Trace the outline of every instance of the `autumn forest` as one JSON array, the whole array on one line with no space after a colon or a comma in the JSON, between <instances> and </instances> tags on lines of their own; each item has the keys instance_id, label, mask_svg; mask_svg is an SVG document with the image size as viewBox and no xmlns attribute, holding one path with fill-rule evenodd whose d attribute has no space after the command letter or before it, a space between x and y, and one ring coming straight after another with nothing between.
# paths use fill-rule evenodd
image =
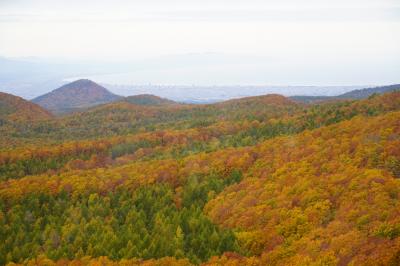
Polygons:
<instances>
[{"instance_id":1,"label":"autumn forest","mask_svg":"<svg viewBox=\"0 0 400 266\"><path fill-rule=\"evenodd\" d=\"M276 94L235 99L212 104L183 104L149 95L133 98L116 98L111 102L60 114L48 111L36 104L6 93L0 93L0 265L205 265L260 266L301 265L400 265L400 91L376 94L363 99L333 99L309 103L301 102Z\"/></svg>"}]
</instances>

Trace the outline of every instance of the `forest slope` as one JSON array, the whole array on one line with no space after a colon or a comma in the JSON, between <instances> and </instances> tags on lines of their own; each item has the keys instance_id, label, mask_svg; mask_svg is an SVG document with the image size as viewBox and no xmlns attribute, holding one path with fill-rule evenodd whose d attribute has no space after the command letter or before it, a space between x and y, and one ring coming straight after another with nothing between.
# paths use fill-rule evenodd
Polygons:
<instances>
[{"instance_id":1,"label":"forest slope","mask_svg":"<svg viewBox=\"0 0 400 266\"><path fill-rule=\"evenodd\" d=\"M154 108L142 107L125 103L115 103L54 121L61 124L40 124L26 128L24 124L20 130L24 130L24 139L31 141L36 139L40 142L44 135L46 142L54 141L59 136L68 140L56 145L26 145L0 152L0 179L7 178L15 178L29 174L35 174L51 170L56 170L65 167L69 161L84 160L89 162L83 164L87 167L92 164L89 159L96 154L105 162L114 163L124 160L159 158L174 158L204 151L214 151L222 148L254 145L260 141L282 135L292 135L308 129L312 129L350 119L356 115L373 116L400 109L400 93L391 93L360 101L330 103L308 106L287 106L261 105L255 104L251 107L238 108L234 105L230 105L220 108L213 105L201 107L196 107L196 110L186 109L191 107ZM139 133L120 134L128 129L124 125L134 126L135 121L138 125L148 122L151 126L148 130L141 128ZM165 117L159 125L157 115L162 111ZM81 136L88 138L92 136L102 137L102 139L81 140ZM7 141L8 129L3 127L4 132L3 141ZM103 137L111 129L115 132L112 137ZM115 116L115 110L124 110L121 117ZM19 141L18 134L14 131L12 141ZM237 119L239 114L245 113L247 109L247 116ZM134 120L130 112L135 116L140 115L141 120ZM220 115L220 119L214 119L216 115ZM204 121L207 114L210 120Z\"/></svg>"},{"instance_id":2,"label":"forest slope","mask_svg":"<svg viewBox=\"0 0 400 266\"><path fill-rule=\"evenodd\" d=\"M125 97L124 100L130 103L140 105L170 105L177 104L177 103L171 100L159 97L154 95L146 94L140 94L142 95L137 95Z\"/></svg>"},{"instance_id":3,"label":"forest slope","mask_svg":"<svg viewBox=\"0 0 400 266\"><path fill-rule=\"evenodd\" d=\"M96 105L112 102L122 98L122 97L114 94L110 92L105 88L92 81L86 79L82 79L67 84L44 95L37 97L31 101L53 112L58 113L68 112L75 109L87 108Z\"/></svg>"},{"instance_id":4,"label":"forest slope","mask_svg":"<svg viewBox=\"0 0 400 266\"><path fill-rule=\"evenodd\" d=\"M0 151L0 265L12 262L33 265L78 265L102 264L107 265L344 265L396 265L400 261L400 93L396 92L357 101L334 102L311 105L296 104L279 95L240 99L212 105L194 106L140 106L124 102L118 102L96 107L87 111L36 124L42 131L28 131L24 137L30 140L39 134L39 142L70 131L70 135L59 139L57 145L41 145L34 143ZM9 138L18 140L20 136L7 132Z\"/></svg>"},{"instance_id":5,"label":"forest slope","mask_svg":"<svg viewBox=\"0 0 400 266\"><path fill-rule=\"evenodd\" d=\"M355 90L337 96L337 98L352 99L361 99L366 98L374 94L379 94L391 92L400 90L400 84L394 84L392 85L384 86L367 88L363 89Z\"/></svg>"},{"instance_id":6,"label":"forest slope","mask_svg":"<svg viewBox=\"0 0 400 266\"><path fill-rule=\"evenodd\" d=\"M351 263L358 265L392 261L396 259L399 242L399 210L400 182L396 178L400 172L399 154L400 112L394 112L372 118L358 117L327 127L301 133L293 137L282 137L266 141L253 147L230 149L204 154L193 155L179 160L170 159L140 162L104 169L81 170L54 176L48 175L27 177L2 183L0 187L0 197L9 202L24 202L36 195L49 195L53 197L74 197L87 195L88 191L97 197L116 197L110 194L126 190L135 193L139 187L165 185L169 186L178 211L182 203L186 206L184 194L192 185L190 176L197 176L194 188L209 180L208 173L214 173L214 180L234 180L235 172L243 173L243 181L227 187L219 194L221 187L198 198L208 202L205 211L215 223L234 230L236 241L228 250L239 251L244 255L260 256L251 260L260 265L302 265L306 262L322 262L334 265ZM102 249L100 253L113 257L120 257ZM111 234L118 235L121 229L113 227ZM192 261L210 256L198 254ZM61 242L59 248L74 248L65 246L68 242ZM167 250L163 255L175 255ZM97 254L82 250L88 255ZM188 229L183 232L189 234L193 233ZM56 258L61 255L49 255ZM5 235L12 236L11 231Z\"/></svg>"},{"instance_id":7,"label":"forest slope","mask_svg":"<svg viewBox=\"0 0 400 266\"><path fill-rule=\"evenodd\" d=\"M11 122L16 121L23 121L25 122L39 120L44 120L52 118L52 115L46 110L37 105L23 99L23 98L12 95L6 93L0 92L0 118L3 122L7 121Z\"/></svg>"}]
</instances>

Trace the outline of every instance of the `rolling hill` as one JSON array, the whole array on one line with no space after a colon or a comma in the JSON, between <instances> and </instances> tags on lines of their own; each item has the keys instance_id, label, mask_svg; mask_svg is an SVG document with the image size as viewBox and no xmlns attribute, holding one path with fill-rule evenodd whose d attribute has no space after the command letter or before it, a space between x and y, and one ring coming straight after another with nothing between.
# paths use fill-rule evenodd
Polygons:
<instances>
[{"instance_id":1,"label":"rolling hill","mask_svg":"<svg viewBox=\"0 0 400 266\"><path fill-rule=\"evenodd\" d=\"M225 101L218 103L212 104L210 105L221 106L234 106L241 105L245 106L249 105L254 106L260 105L279 106L284 106L297 105L297 103L289 98L286 97L278 94L269 94L265 95L255 96L233 99Z\"/></svg>"},{"instance_id":2,"label":"rolling hill","mask_svg":"<svg viewBox=\"0 0 400 266\"><path fill-rule=\"evenodd\" d=\"M395 85L382 86L370 88L355 90L336 96L337 98L352 99L361 99L366 98L372 95L373 94L380 94L393 91L400 90L400 84L393 84Z\"/></svg>"},{"instance_id":3,"label":"rolling hill","mask_svg":"<svg viewBox=\"0 0 400 266\"><path fill-rule=\"evenodd\" d=\"M43 120L52 118L52 114L43 108L20 97L5 93L0 92L0 119L14 121L26 121Z\"/></svg>"},{"instance_id":4,"label":"rolling hill","mask_svg":"<svg viewBox=\"0 0 400 266\"><path fill-rule=\"evenodd\" d=\"M396 91L396 90L400 90L400 84L395 84L393 85L383 86L354 90L350 91L346 93L335 96L303 96L301 95L288 97L295 101L309 104L310 103L314 103L333 100L345 100L364 99L374 94L379 94Z\"/></svg>"},{"instance_id":5,"label":"rolling hill","mask_svg":"<svg viewBox=\"0 0 400 266\"><path fill-rule=\"evenodd\" d=\"M101 104L113 102L123 98L110 92L105 88L92 81L85 79L81 79L65 85L48 93L38 97L31 101L55 113L63 113L86 108Z\"/></svg>"},{"instance_id":6,"label":"rolling hill","mask_svg":"<svg viewBox=\"0 0 400 266\"><path fill-rule=\"evenodd\" d=\"M164 98L149 94L140 94L142 95L137 95L125 97L124 101L134 104L139 105L151 105L155 106L166 105L170 105L179 104L174 101Z\"/></svg>"}]
</instances>

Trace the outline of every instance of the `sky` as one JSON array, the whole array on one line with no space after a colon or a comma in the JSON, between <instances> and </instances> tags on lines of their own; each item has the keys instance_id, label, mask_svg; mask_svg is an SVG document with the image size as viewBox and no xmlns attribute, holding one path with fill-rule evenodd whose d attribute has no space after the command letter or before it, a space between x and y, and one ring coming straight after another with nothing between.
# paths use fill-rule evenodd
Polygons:
<instances>
[{"instance_id":1,"label":"sky","mask_svg":"<svg viewBox=\"0 0 400 266\"><path fill-rule=\"evenodd\" d=\"M175 56L181 59L182 55L216 55L213 66L221 78L213 77L212 84L228 84L231 77L235 84L264 83L273 84L322 85L384 84L397 82L400 63L400 0L181 0L115 0L111 1L97 0L0 0L0 57L31 57L111 62L153 59ZM164 75L154 73L154 82L204 84L207 80L207 68L199 69L196 61L189 62L186 70L166 69ZM152 82L152 72L143 80L135 78L130 82ZM200 78L190 71L204 71ZM235 65L225 58L234 58Z\"/></svg>"}]
</instances>

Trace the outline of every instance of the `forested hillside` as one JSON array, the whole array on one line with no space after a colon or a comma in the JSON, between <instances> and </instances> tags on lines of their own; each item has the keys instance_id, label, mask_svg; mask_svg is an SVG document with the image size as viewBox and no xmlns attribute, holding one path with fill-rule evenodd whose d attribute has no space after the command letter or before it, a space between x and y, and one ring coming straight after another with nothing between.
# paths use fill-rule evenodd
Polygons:
<instances>
[{"instance_id":1,"label":"forested hillside","mask_svg":"<svg viewBox=\"0 0 400 266\"><path fill-rule=\"evenodd\" d=\"M35 103L55 113L64 113L86 108L97 105L112 102L121 99L122 97L114 94L98 84L90 80L85 79L81 79L62 86L50 92L40 96L32 100Z\"/></svg>"},{"instance_id":2,"label":"forested hillside","mask_svg":"<svg viewBox=\"0 0 400 266\"><path fill-rule=\"evenodd\" d=\"M17 121L21 121L26 123L35 120L44 120L52 118L52 115L46 110L37 105L23 99L19 97L9 94L0 92L0 127L9 122L11 124Z\"/></svg>"},{"instance_id":3,"label":"forested hillside","mask_svg":"<svg viewBox=\"0 0 400 266\"><path fill-rule=\"evenodd\" d=\"M139 95L131 96L125 98L124 100L131 103L139 105L166 105L177 104L177 103L171 100L163 98L148 94L143 94Z\"/></svg>"},{"instance_id":4,"label":"forested hillside","mask_svg":"<svg viewBox=\"0 0 400 266\"><path fill-rule=\"evenodd\" d=\"M375 94L380 94L387 93L400 90L400 84L393 84L393 85L374 87L354 90L335 96L295 96L289 97L292 99L299 102L308 103L313 103L317 102L337 100L344 99L364 99L369 97Z\"/></svg>"},{"instance_id":5,"label":"forested hillside","mask_svg":"<svg viewBox=\"0 0 400 266\"><path fill-rule=\"evenodd\" d=\"M383 93L396 91L400 90L400 84L394 84L392 85L384 86L368 88L356 90L351 91L337 96L338 98L353 99L360 99L368 97L374 94L379 94Z\"/></svg>"},{"instance_id":6,"label":"forested hillside","mask_svg":"<svg viewBox=\"0 0 400 266\"><path fill-rule=\"evenodd\" d=\"M8 115L6 123L0 125L0 264L21 265L277 265L400 265L400 92L392 92L359 100L334 101L310 105L298 103L279 95L270 95L237 99L210 105L185 105L150 97L114 102L60 117L46 116L27 122Z\"/></svg>"}]
</instances>

